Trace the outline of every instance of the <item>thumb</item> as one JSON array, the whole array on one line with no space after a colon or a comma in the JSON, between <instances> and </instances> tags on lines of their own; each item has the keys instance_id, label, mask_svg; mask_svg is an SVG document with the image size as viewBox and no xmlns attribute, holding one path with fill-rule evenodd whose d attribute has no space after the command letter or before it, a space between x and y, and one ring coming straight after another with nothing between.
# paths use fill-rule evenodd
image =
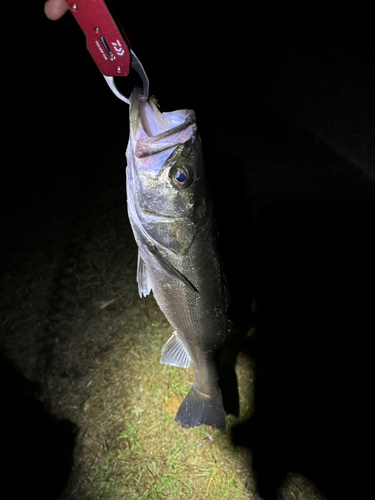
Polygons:
<instances>
[{"instance_id":1,"label":"thumb","mask_svg":"<svg viewBox=\"0 0 375 500\"><path fill-rule=\"evenodd\" d=\"M68 9L68 6L65 0L49 0L45 3L44 7L44 11L47 17L51 20L56 20L60 18L65 14Z\"/></svg>"}]
</instances>

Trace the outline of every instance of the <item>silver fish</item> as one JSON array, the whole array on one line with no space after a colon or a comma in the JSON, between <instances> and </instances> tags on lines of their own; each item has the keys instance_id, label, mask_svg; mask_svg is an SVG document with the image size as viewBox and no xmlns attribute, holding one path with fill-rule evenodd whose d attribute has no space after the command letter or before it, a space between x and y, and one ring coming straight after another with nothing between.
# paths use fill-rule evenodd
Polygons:
<instances>
[{"instance_id":1,"label":"silver fish","mask_svg":"<svg viewBox=\"0 0 375 500\"><path fill-rule=\"evenodd\" d=\"M151 290L159 306L174 329L172 336L162 349L161 363L187 368L192 361L195 374L195 380L188 394L180 406L174 419L184 427L193 427L204 423L225 431L225 416L221 392L218 383L218 356L225 339L227 327L227 294L216 246L217 233L215 228L211 203L208 192L200 138L197 133L195 114L192 110L183 110L161 114L152 100L143 102L141 89L135 88L130 97L130 135L127 151L127 200L129 217L139 251L137 277L139 293L141 297L149 294Z\"/></svg>"}]
</instances>

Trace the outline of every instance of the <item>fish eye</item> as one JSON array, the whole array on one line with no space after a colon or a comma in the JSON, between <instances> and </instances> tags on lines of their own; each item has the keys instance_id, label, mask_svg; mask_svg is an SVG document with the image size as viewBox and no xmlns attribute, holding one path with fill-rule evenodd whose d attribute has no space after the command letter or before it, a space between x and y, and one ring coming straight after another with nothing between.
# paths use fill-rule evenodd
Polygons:
<instances>
[{"instance_id":1,"label":"fish eye","mask_svg":"<svg viewBox=\"0 0 375 500\"><path fill-rule=\"evenodd\" d=\"M171 178L173 182L178 188L183 189L184 189L190 186L194 180L194 177L188 168L184 166L179 166L177 167L173 167L171 171Z\"/></svg>"}]
</instances>

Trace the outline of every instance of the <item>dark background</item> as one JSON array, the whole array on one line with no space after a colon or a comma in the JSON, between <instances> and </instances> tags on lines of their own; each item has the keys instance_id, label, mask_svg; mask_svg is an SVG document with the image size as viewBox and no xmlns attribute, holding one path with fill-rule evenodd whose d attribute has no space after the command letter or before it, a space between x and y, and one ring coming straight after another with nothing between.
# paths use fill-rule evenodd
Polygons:
<instances>
[{"instance_id":1,"label":"dark background","mask_svg":"<svg viewBox=\"0 0 375 500\"><path fill-rule=\"evenodd\" d=\"M374 42L371 27L370 12L360 8L337 9L326 4L325 8L276 7L267 2L236 2L223 8L212 2L125 2L111 1L136 53L145 67L150 79L150 93L156 95L164 110L186 107L196 110L202 134L213 150L215 142L229 143L228 134L250 137L257 129L258 116L253 116L259 105L267 102L300 117L307 114L311 126L318 135L326 128L334 129L349 111L344 109L349 99L356 100L350 111L356 119L364 118L353 133L358 135L369 116L369 103L365 101L371 96L374 67L372 53ZM11 143L13 166L26 172L31 162L40 167L50 157L84 142L101 141L110 148L117 144L116 133L126 138L126 106L121 106L108 89L93 61L86 53L84 35L69 13L56 22L48 20L43 13L43 1L28 2L20 0L6 25L7 43L3 47L4 75L4 104L9 100L13 106L3 106L3 116L7 124L7 136L15 139L16 151ZM133 86L140 83L134 72L130 77L116 80L123 92L129 94ZM363 138L356 137L364 150ZM356 162L369 163L363 157ZM373 150L367 156L373 158ZM16 168L8 168L11 174Z\"/></svg>"},{"instance_id":2,"label":"dark background","mask_svg":"<svg viewBox=\"0 0 375 500\"><path fill-rule=\"evenodd\" d=\"M273 499L287 472L301 472L331 499L367 498L373 484L369 469L372 446L372 340L374 329L374 220L375 172L374 149L375 84L374 41L370 12L353 5L346 11L334 7L277 8L263 2L233 2L220 7L216 2L112 2L133 47L150 77L150 93L156 95L163 111L185 108L195 109L211 182L222 252L232 291L231 318L244 330L255 323L257 334L238 345L256 362L255 416L233 431L234 442L252 448L260 495ZM86 50L83 34L69 13L56 23L45 19L42 1L24 2L15 7L7 27L10 31L2 50L6 61L2 113L4 131L1 191L2 238L6 241L2 265L26 222L56 200L63 183L76 183L77 197L90 171L90 158L107 150L118 156L119 168L124 168L128 129L128 107L112 94ZM134 74L119 84L126 95L139 80ZM258 309L255 316L249 310L255 296Z\"/></svg>"}]
</instances>

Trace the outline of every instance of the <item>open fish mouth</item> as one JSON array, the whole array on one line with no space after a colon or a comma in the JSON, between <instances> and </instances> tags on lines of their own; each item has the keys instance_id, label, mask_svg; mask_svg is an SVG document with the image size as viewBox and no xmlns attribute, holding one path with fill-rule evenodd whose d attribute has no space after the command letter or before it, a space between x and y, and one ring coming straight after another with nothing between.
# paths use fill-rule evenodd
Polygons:
<instances>
[{"instance_id":1,"label":"open fish mouth","mask_svg":"<svg viewBox=\"0 0 375 500\"><path fill-rule=\"evenodd\" d=\"M152 98L145 101L141 101L142 93L142 89L136 87L132 93L130 99L130 126L131 136L135 142L135 157L140 158L158 153L177 146L186 142L194 135L197 128L195 114L192 110L180 110L172 112L161 113L158 108L155 102Z\"/></svg>"}]
</instances>

